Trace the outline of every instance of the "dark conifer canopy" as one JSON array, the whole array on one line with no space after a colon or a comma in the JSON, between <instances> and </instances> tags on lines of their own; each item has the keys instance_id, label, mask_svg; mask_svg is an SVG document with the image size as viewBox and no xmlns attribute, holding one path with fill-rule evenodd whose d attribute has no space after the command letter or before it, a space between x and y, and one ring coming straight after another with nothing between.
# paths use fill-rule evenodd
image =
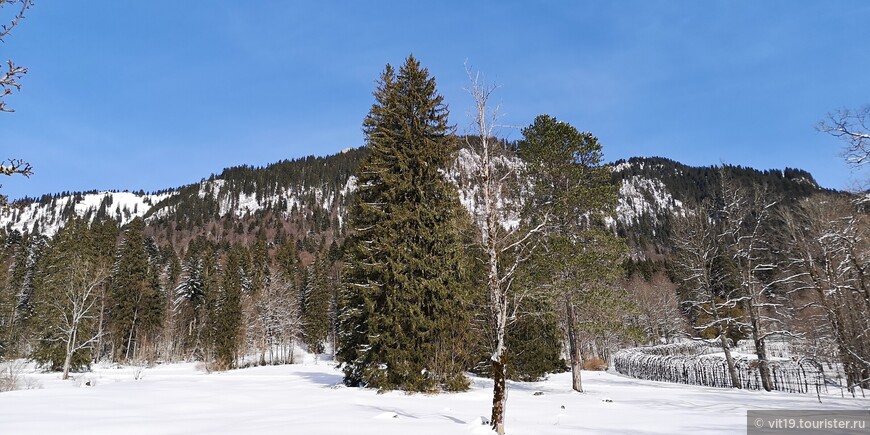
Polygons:
<instances>
[{"instance_id":1,"label":"dark conifer canopy","mask_svg":"<svg viewBox=\"0 0 870 435\"><path fill-rule=\"evenodd\" d=\"M455 189L445 178L444 171L453 159L455 144L448 121L448 111L436 89L435 80L411 55L397 73L389 64L385 69L374 94L375 102L364 122L367 143L370 153L358 170L358 192L349 217L352 234L348 243L346 305L343 321L343 344L338 355L345 367L346 383L353 385L363 384L383 389L425 390L464 387L463 367L454 361L463 336L457 331L467 325L459 227L464 214Z\"/></svg>"}]
</instances>

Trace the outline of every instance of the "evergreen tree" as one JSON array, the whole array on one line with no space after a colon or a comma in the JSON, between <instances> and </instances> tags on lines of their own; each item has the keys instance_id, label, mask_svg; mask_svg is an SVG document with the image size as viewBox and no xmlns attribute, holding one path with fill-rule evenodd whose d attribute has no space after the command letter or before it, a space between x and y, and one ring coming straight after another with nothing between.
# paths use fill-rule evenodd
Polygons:
<instances>
[{"instance_id":1,"label":"evergreen tree","mask_svg":"<svg viewBox=\"0 0 870 435\"><path fill-rule=\"evenodd\" d=\"M175 298L173 302L173 308L176 318L176 325L180 329L181 347L201 356L200 342L207 311L205 304L206 300L204 261L202 252L190 251L182 265L182 274L178 285L175 289Z\"/></svg>"},{"instance_id":2,"label":"evergreen tree","mask_svg":"<svg viewBox=\"0 0 870 435\"><path fill-rule=\"evenodd\" d=\"M164 320L164 296L161 292L158 273L149 254L144 233L144 221L140 218L136 218L130 223L125 231L123 242L120 246L110 278L110 291L112 303L110 310L110 326L116 359L126 360L141 358L143 351L147 351L153 345Z\"/></svg>"},{"instance_id":3,"label":"evergreen tree","mask_svg":"<svg viewBox=\"0 0 870 435\"><path fill-rule=\"evenodd\" d=\"M34 313L34 305L35 283L38 279L39 271L38 265L49 239L40 234L32 234L23 238L17 245L2 300L4 300L2 319L4 325L0 342L3 347L0 351L0 355L12 355L22 352L22 347L28 339L31 327L30 322Z\"/></svg>"},{"instance_id":4,"label":"evergreen tree","mask_svg":"<svg viewBox=\"0 0 870 435\"><path fill-rule=\"evenodd\" d=\"M526 300L519 306L519 310L525 313L535 313L531 315L519 316L516 322L507 329L506 344L510 354L507 376L513 380L532 382L540 380L544 376L549 373L564 371L566 366L561 351L562 336L559 326L559 317L551 301L544 298L531 298Z\"/></svg>"},{"instance_id":5,"label":"evergreen tree","mask_svg":"<svg viewBox=\"0 0 870 435\"><path fill-rule=\"evenodd\" d=\"M272 263L264 237L259 235L252 246L250 254L251 258L251 283L252 289L256 292L260 292L267 284Z\"/></svg>"},{"instance_id":6,"label":"evergreen tree","mask_svg":"<svg viewBox=\"0 0 870 435\"><path fill-rule=\"evenodd\" d=\"M193 350L193 356L208 362L215 360L215 338L218 332L221 296L221 268L220 259L215 246L208 243L203 239L203 247L199 257L201 261L202 304L199 315L201 316L201 328Z\"/></svg>"},{"instance_id":7,"label":"evergreen tree","mask_svg":"<svg viewBox=\"0 0 870 435\"><path fill-rule=\"evenodd\" d=\"M357 171L358 189L349 217L349 231L353 232L348 243L345 305L342 320L342 336L338 356L343 364L346 384L389 389L422 391L440 388L457 389L467 387L462 365L454 357L465 344L453 325L467 325L469 321L466 286L463 280L459 221L464 215L455 190L444 177L444 171L452 161L455 148L447 118L448 112L428 71L411 55L397 73L387 64L374 95L376 100L363 124L370 153Z\"/></svg>"},{"instance_id":8,"label":"evergreen tree","mask_svg":"<svg viewBox=\"0 0 870 435\"><path fill-rule=\"evenodd\" d=\"M234 368L239 355L242 334L242 309L241 305L242 293L249 288L249 280L245 265L249 262L247 249L240 245L234 245L229 251L226 256L221 283L221 291L217 306L217 310L213 318L212 323L214 334L213 340L215 353L215 360L218 370Z\"/></svg>"},{"instance_id":9,"label":"evergreen tree","mask_svg":"<svg viewBox=\"0 0 870 435\"><path fill-rule=\"evenodd\" d=\"M329 278L329 271L327 258L322 252L316 258L308 270L305 290L303 294L303 333L310 352L317 353L324 353L324 344L328 338L330 327L329 309L332 297L332 290Z\"/></svg>"},{"instance_id":10,"label":"evergreen tree","mask_svg":"<svg viewBox=\"0 0 870 435\"><path fill-rule=\"evenodd\" d=\"M280 244L275 255L275 263L278 269L286 279L295 284L299 278L299 270L301 262L297 245L293 238L285 240L282 244Z\"/></svg>"},{"instance_id":11,"label":"evergreen tree","mask_svg":"<svg viewBox=\"0 0 870 435\"><path fill-rule=\"evenodd\" d=\"M574 389L582 392L580 375L581 359L576 304L595 299L588 293L600 291L622 276L621 267L625 251L625 244L603 227L605 218L614 219L617 200L617 190L610 178L610 168L602 164L602 147L595 136L587 132L581 132L572 126L547 115L539 115L533 124L523 130L523 137L517 150L526 163L529 174L534 183L533 195L527 204L532 221L537 217L545 222L544 240L547 252L545 256L539 257L539 266L550 271L545 281L555 290L554 295L559 304L564 306L565 319Z\"/></svg>"}]
</instances>

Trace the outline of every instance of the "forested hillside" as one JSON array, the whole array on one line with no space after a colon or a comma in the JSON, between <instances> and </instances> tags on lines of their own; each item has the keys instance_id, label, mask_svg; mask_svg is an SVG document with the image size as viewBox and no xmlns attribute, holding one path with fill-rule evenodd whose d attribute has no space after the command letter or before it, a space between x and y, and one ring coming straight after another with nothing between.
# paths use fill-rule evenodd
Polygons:
<instances>
[{"instance_id":1,"label":"forested hillside","mask_svg":"<svg viewBox=\"0 0 870 435\"><path fill-rule=\"evenodd\" d=\"M340 239L347 210L348 197L356 188L354 172L367 151L363 146L326 157L311 156L278 162L264 167L241 166L228 168L197 183L150 194L142 192L85 192L48 194L38 198L23 198L0 210L0 231L52 235L72 217L77 216L91 222L109 219L123 226L136 217L143 217L149 232L161 243L184 246L194 237L201 235L215 241L249 241L262 229L268 237L291 234L303 241L309 234L319 241ZM612 179L620 188L616 222L619 234L628 238L637 259L643 259L669 249L670 220L673 215L714 197L721 172L719 166L693 167L660 157L637 157L612 163ZM818 186L810 173L794 168L760 170L725 164L724 169L728 176L743 185L763 186L772 194L793 202L819 192L837 193ZM468 159L475 154L463 150L451 169L451 177L459 189L461 198L470 198ZM515 154L515 144L502 142L507 158L519 161ZM475 207L471 200L463 200L467 208ZM314 240L305 240L306 246Z\"/></svg>"}]
</instances>

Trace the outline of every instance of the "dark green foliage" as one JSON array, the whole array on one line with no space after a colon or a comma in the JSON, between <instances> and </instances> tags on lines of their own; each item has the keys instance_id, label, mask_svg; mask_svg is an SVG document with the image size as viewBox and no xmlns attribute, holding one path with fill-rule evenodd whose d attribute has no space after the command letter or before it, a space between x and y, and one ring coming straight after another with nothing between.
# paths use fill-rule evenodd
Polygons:
<instances>
[{"instance_id":1,"label":"dark green foliage","mask_svg":"<svg viewBox=\"0 0 870 435\"><path fill-rule=\"evenodd\" d=\"M110 330L114 347L114 357L119 360L142 358L150 358L146 353L153 352L156 338L163 324L165 296L161 290L159 282L159 273L149 252L149 244L144 234L144 222L137 217L127 226L110 279L111 306L110 311Z\"/></svg>"},{"instance_id":2,"label":"dark green foliage","mask_svg":"<svg viewBox=\"0 0 870 435\"><path fill-rule=\"evenodd\" d=\"M643 277L643 280L649 282L655 274L660 272L667 273L671 267L667 261L658 261L647 259L640 259L626 258L622 266L625 273L625 278L630 279L633 275L638 274Z\"/></svg>"},{"instance_id":3,"label":"dark green foliage","mask_svg":"<svg viewBox=\"0 0 870 435\"><path fill-rule=\"evenodd\" d=\"M507 368L509 379L517 381L538 381L547 374L561 372L566 369L566 364L562 356L562 333L559 327L559 320L556 307L552 306L552 302L545 299L530 299L523 302L520 308L521 312L534 314L521 316L516 323L512 324L508 330L506 340L509 356Z\"/></svg>"},{"instance_id":4,"label":"dark green foliage","mask_svg":"<svg viewBox=\"0 0 870 435\"><path fill-rule=\"evenodd\" d=\"M331 328L330 315L330 307L333 295L333 284L329 278L329 265L325 256L322 254L317 256L314 262L308 269L302 294L303 326L303 332L304 338L310 352L315 353L322 353Z\"/></svg>"},{"instance_id":5,"label":"dark green foliage","mask_svg":"<svg viewBox=\"0 0 870 435\"><path fill-rule=\"evenodd\" d=\"M451 163L455 147L447 121L447 110L435 88L435 82L412 56L397 73L388 64L374 94L376 101L364 123L369 154L358 170L358 191L349 216L349 229L354 232L347 243L347 265L341 340L338 357L343 364L346 384L414 391L464 387L463 366L453 358L464 344L456 328L469 323L466 290L462 273L462 249L458 223L464 214L455 191L441 172Z\"/></svg>"},{"instance_id":6,"label":"dark green foliage","mask_svg":"<svg viewBox=\"0 0 870 435\"><path fill-rule=\"evenodd\" d=\"M576 227L585 223L578 222L581 216L591 211L599 211L605 215L615 212L617 187L610 179L610 168L602 163L603 158L602 147L595 136L587 132L581 132L569 124L557 120L547 115L539 115L533 124L523 130L523 139L518 142L518 154L528 165L528 171L534 182L534 197L528 202L530 207L537 209L544 207L548 212L551 226L562 231L569 227Z\"/></svg>"},{"instance_id":7,"label":"dark green foliage","mask_svg":"<svg viewBox=\"0 0 870 435\"><path fill-rule=\"evenodd\" d=\"M587 333L585 339L592 341L604 341L601 332L622 324L628 295L614 290L616 281L623 275L621 267L626 251L625 243L605 227L606 220L616 218L617 186L610 179L610 168L602 163L602 147L595 136L546 115L537 116L532 125L523 130L523 139L518 142L518 152L528 165L529 175L534 183L534 192L527 205L534 222L540 222L544 253L533 258L533 263L529 268L539 283L551 289L553 307L562 309L575 390L582 391L580 376L581 350L584 344L581 340L581 332Z\"/></svg>"},{"instance_id":8,"label":"dark green foliage","mask_svg":"<svg viewBox=\"0 0 870 435\"><path fill-rule=\"evenodd\" d=\"M30 333L31 328L30 321L34 313L34 306L35 284L39 276L38 264L48 242L47 238L39 234L26 235L19 238L14 235L6 244L13 256L8 274L8 280L0 298L2 312L0 318L2 329L0 333L0 343L3 347L0 351L0 355L18 355L22 350L21 348Z\"/></svg>"},{"instance_id":9,"label":"dark green foliage","mask_svg":"<svg viewBox=\"0 0 870 435\"><path fill-rule=\"evenodd\" d=\"M301 261L299 257L299 252L297 248L297 245L294 240L287 240L279 246L275 256L275 263L279 271L283 273L289 279L296 281L298 278Z\"/></svg>"},{"instance_id":10,"label":"dark green foliage","mask_svg":"<svg viewBox=\"0 0 870 435\"><path fill-rule=\"evenodd\" d=\"M101 258L109 259L114 258L116 251L120 229L117 222L111 219L97 220L91 224L91 231L95 253L94 254Z\"/></svg>"},{"instance_id":11,"label":"dark green foliage","mask_svg":"<svg viewBox=\"0 0 870 435\"><path fill-rule=\"evenodd\" d=\"M216 310L213 314L211 325L213 332L213 340L215 359L218 369L234 368L238 359L241 342L242 311L241 302L242 293L250 288L250 283L246 266L250 261L247 249L240 245L232 246L227 254L222 275L220 295L215 306Z\"/></svg>"},{"instance_id":12,"label":"dark green foliage","mask_svg":"<svg viewBox=\"0 0 870 435\"><path fill-rule=\"evenodd\" d=\"M37 291L34 298L35 314L33 331L35 346L30 356L38 363L49 370L58 371L62 369L66 353L67 338L62 331L69 326L62 321L70 315L69 297L65 292L69 284L80 285L82 279L87 280L95 278L97 274L104 274L98 268L99 256L93 235L86 222L74 217L51 240L39 262L40 274L36 283ZM94 308L78 327L77 334L77 344L94 336L99 326L96 321L99 314ZM79 370L90 365L92 354L92 346L87 346L73 353L71 361L71 370ZM96 298L100 296L95 292L91 297Z\"/></svg>"},{"instance_id":13,"label":"dark green foliage","mask_svg":"<svg viewBox=\"0 0 870 435\"><path fill-rule=\"evenodd\" d=\"M250 285L252 290L259 292L266 286L270 273L271 265L272 261L265 241L263 237L258 237L250 250L251 265L250 270Z\"/></svg>"}]
</instances>

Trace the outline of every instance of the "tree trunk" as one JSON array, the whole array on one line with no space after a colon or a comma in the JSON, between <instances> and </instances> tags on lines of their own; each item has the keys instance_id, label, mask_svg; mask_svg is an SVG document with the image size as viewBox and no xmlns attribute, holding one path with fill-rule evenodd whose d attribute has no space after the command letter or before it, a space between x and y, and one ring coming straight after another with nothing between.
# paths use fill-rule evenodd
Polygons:
<instances>
[{"instance_id":1,"label":"tree trunk","mask_svg":"<svg viewBox=\"0 0 870 435\"><path fill-rule=\"evenodd\" d=\"M766 345L763 339L756 339L755 342L756 350L759 366L759 371L762 383L762 387L767 391L773 391L773 386L768 359L766 355Z\"/></svg>"},{"instance_id":2,"label":"tree trunk","mask_svg":"<svg viewBox=\"0 0 870 435\"><path fill-rule=\"evenodd\" d=\"M133 342L133 336L138 315L138 299L137 301L137 305L134 311L134 314L129 333L127 340L127 346L125 350L125 360L130 360L130 352ZM135 352L134 355L135 357Z\"/></svg>"},{"instance_id":3,"label":"tree trunk","mask_svg":"<svg viewBox=\"0 0 870 435\"><path fill-rule=\"evenodd\" d=\"M773 388L768 360L766 352L766 347L765 340L761 336L758 319L757 307L754 306L749 309L752 333L758 364L762 386L765 391L772 391Z\"/></svg>"},{"instance_id":4,"label":"tree trunk","mask_svg":"<svg viewBox=\"0 0 870 435\"><path fill-rule=\"evenodd\" d=\"M94 363L98 362L102 359L103 351L103 341L104 319L106 310L105 307L105 286L101 286L102 289L100 295L100 310L97 327L98 327L97 340L95 346L95 353L91 356Z\"/></svg>"},{"instance_id":5,"label":"tree trunk","mask_svg":"<svg viewBox=\"0 0 870 435\"><path fill-rule=\"evenodd\" d=\"M581 375L582 363L580 348L578 341L575 324L575 317L573 305L566 294L567 325L569 348L570 362L572 373L572 387L574 391L583 392Z\"/></svg>"},{"instance_id":6,"label":"tree trunk","mask_svg":"<svg viewBox=\"0 0 870 435\"><path fill-rule=\"evenodd\" d=\"M71 359L72 353L68 351L67 351L64 362L63 369L63 374L62 379L65 380L69 379L69 372L71 364Z\"/></svg>"},{"instance_id":7,"label":"tree trunk","mask_svg":"<svg viewBox=\"0 0 870 435\"><path fill-rule=\"evenodd\" d=\"M506 381L506 372L507 360L506 355L503 353L496 358L492 359L492 374L494 383L493 392L493 400L491 422L491 427L500 435L504 435L504 419L507 396Z\"/></svg>"},{"instance_id":8,"label":"tree trunk","mask_svg":"<svg viewBox=\"0 0 870 435\"><path fill-rule=\"evenodd\" d=\"M76 327L74 326L71 334L68 338L66 349L66 354L63 367L63 374L62 379L65 380L69 379L69 372L71 364L71 360L73 352L73 346L75 346L75 342L77 334Z\"/></svg>"},{"instance_id":9,"label":"tree trunk","mask_svg":"<svg viewBox=\"0 0 870 435\"><path fill-rule=\"evenodd\" d=\"M720 342L724 352L731 382L732 388L736 388L740 389L742 387L739 381L733 357L732 357L730 349L727 338L725 336L723 329L720 333Z\"/></svg>"}]
</instances>

